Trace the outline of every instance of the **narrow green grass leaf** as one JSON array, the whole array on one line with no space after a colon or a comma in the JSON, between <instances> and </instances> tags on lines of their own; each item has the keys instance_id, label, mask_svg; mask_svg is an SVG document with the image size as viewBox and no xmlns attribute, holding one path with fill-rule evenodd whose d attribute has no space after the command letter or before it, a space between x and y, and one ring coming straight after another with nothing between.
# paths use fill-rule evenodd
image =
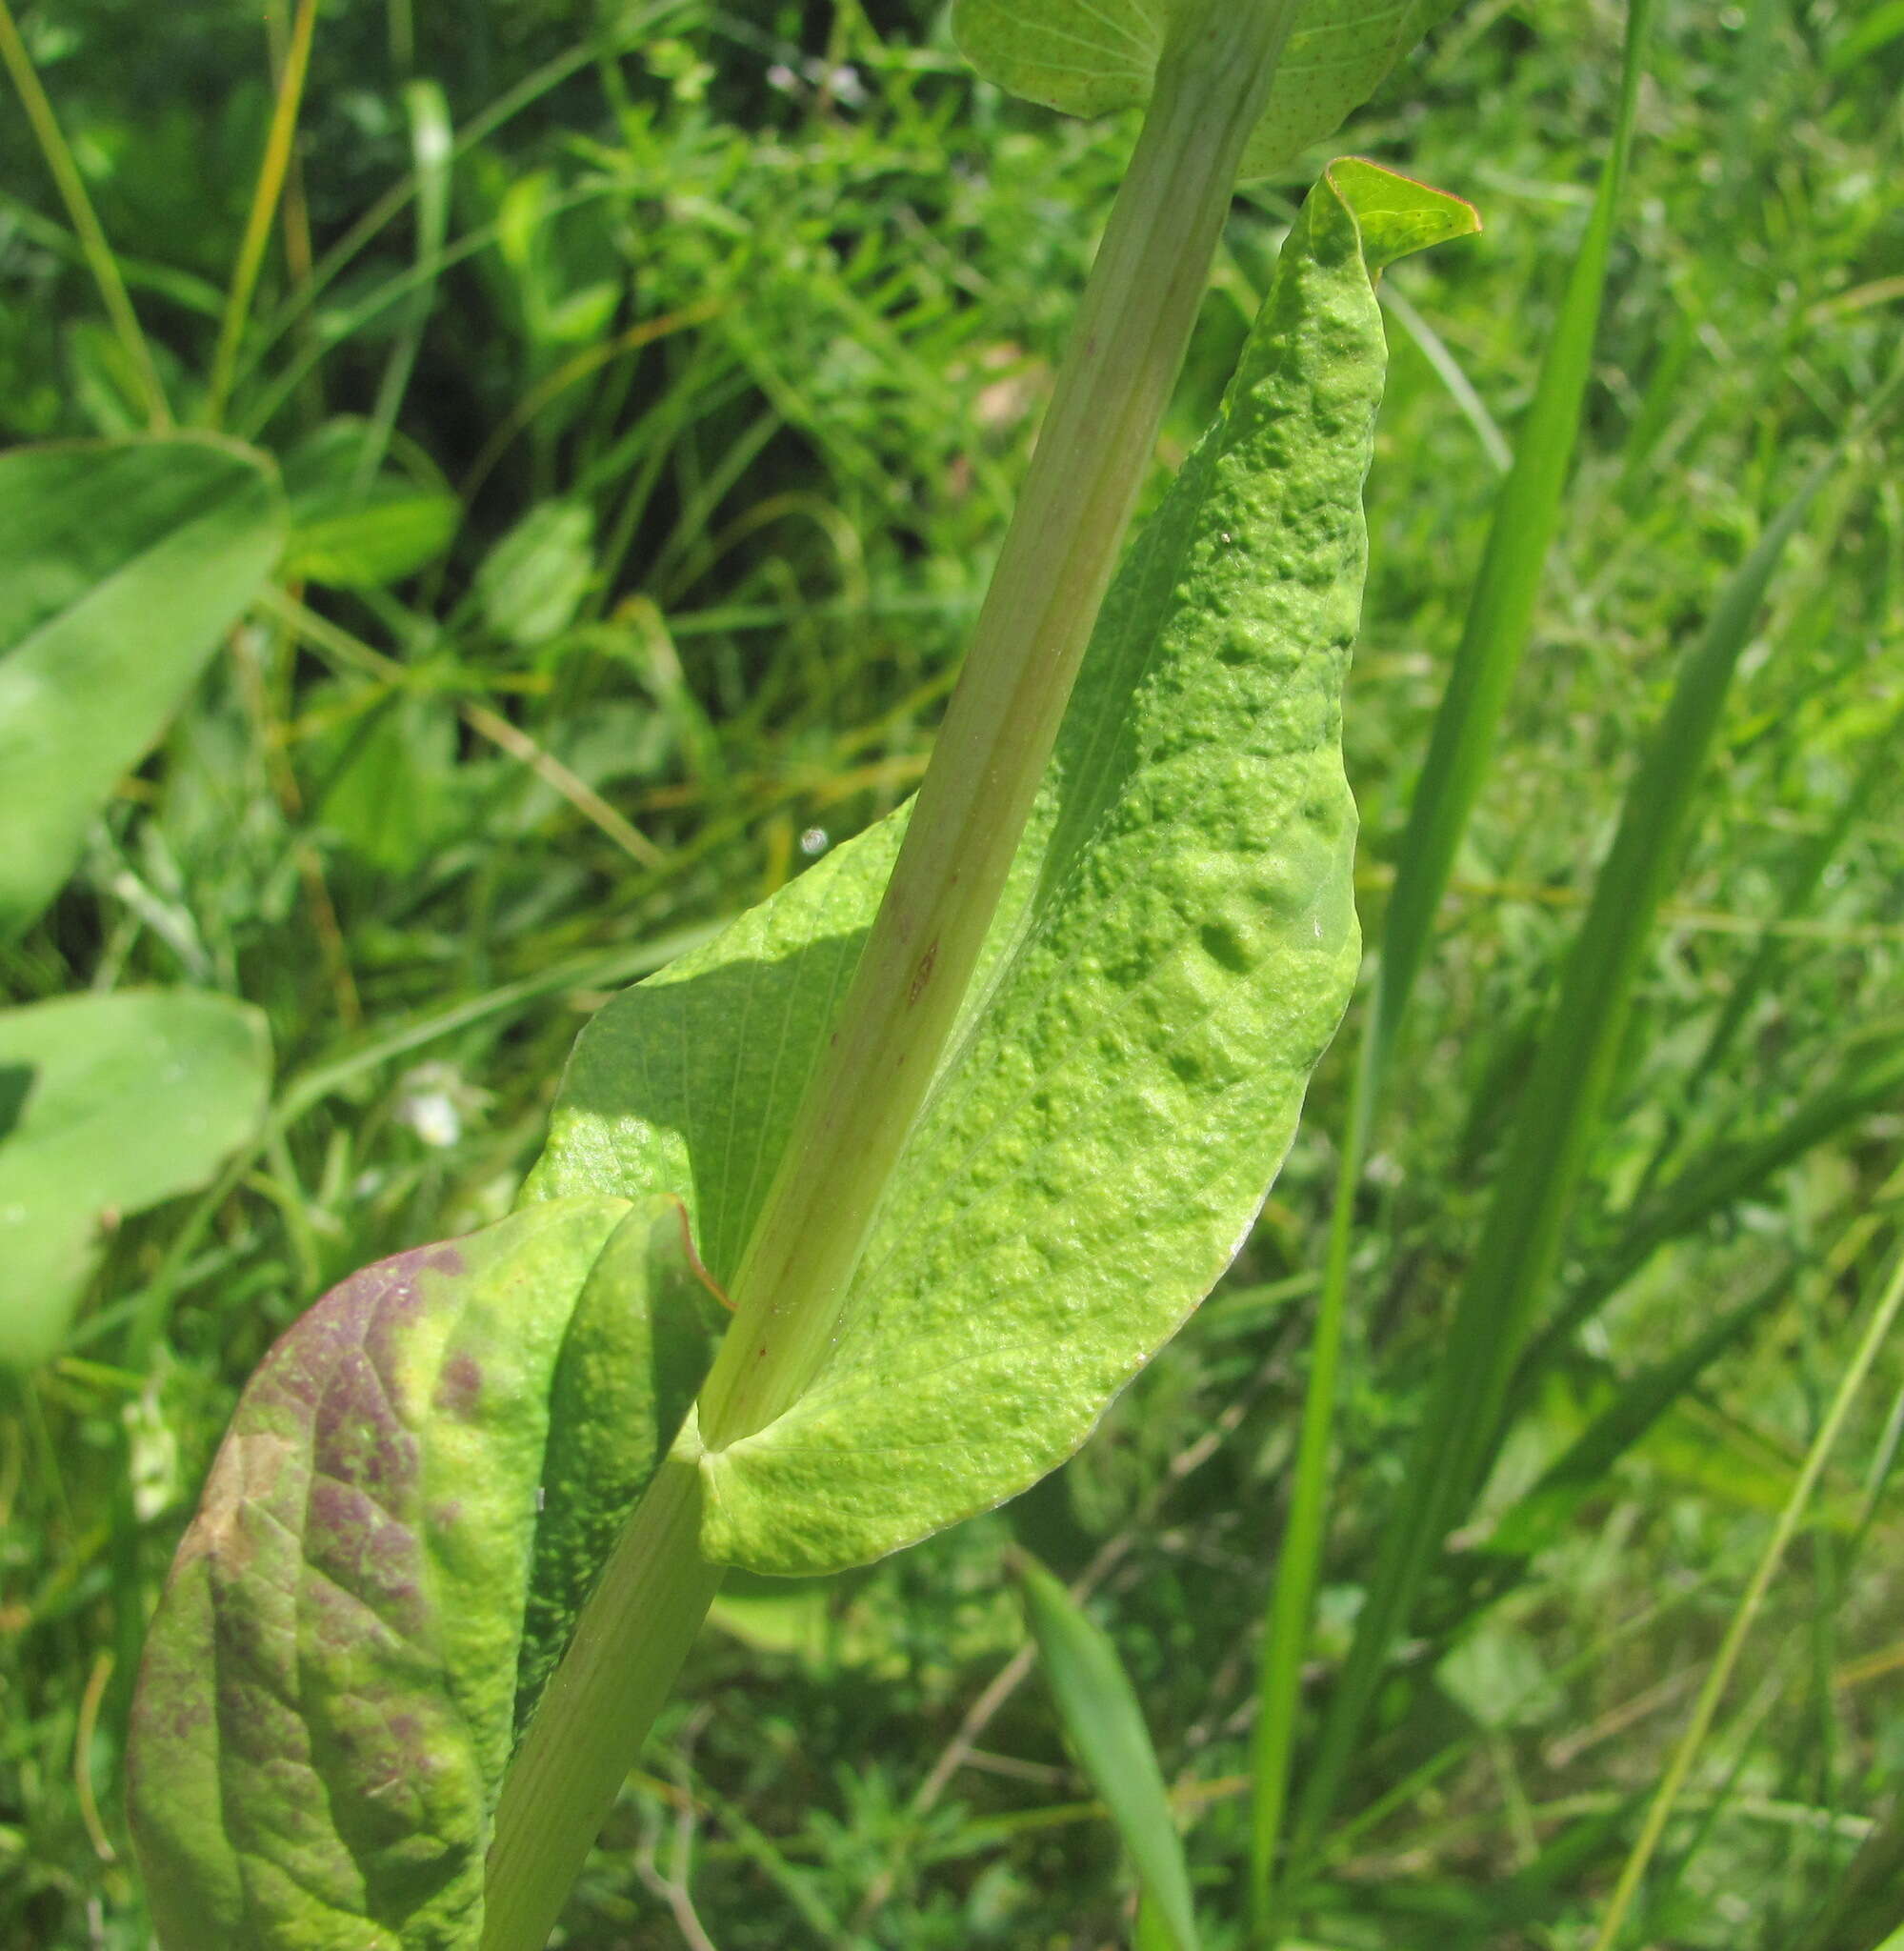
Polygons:
<instances>
[{"instance_id":1,"label":"narrow green grass leaf","mask_svg":"<svg viewBox=\"0 0 1904 1951\"><path fill-rule=\"evenodd\" d=\"M282 496L260 456L203 439L24 449L0 456L0 941L23 932L71 872L90 824L121 778L157 740L219 641L262 587L281 550L284 529Z\"/></svg>"},{"instance_id":2,"label":"narrow green grass leaf","mask_svg":"<svg viewBox=\"0 0 1904 1951\"><path fill-rule=\"evenodd\" d=\"M1264 1640L1253 1756L1252 1912L1259 1931L1271 1930L1313 1608L1324 1543L1333 1424L1357 1188L1395 1041L1425 956L1459 845L1494 754L1503 709L1524 651L1577 438L1633 138L1654 0L1630 0L1618 111L1593 210L1494 510L1481 564L1397 858L1394 887L1385 915L1374 999L1358 1052L1342 1140L1294 1478Z\"/></svg>"},{"instance_id":3,"label":"narrow green grass leaf","mask_svg":"<svg viewBox=\"0 0 1904 1951\"><path fill-rule=\"evenodd\" d=\"M1895 1800L1848 1866L1841 1884L1798 1944L1797 1951L1904 1951L1904 1921L1894 1924L1904 1902L1904 1798Z\"/></svg>"},{"instance_id":4,"label":"narrow green grass leaf","mask_svg":"<svg viewBox=\"0 0 1904 1951\"><path fill-rule=\"evenodd\" d=\"M1461 839L1495 754L1503 710L1525 649L1577 440L1630 162L1655 0L1633 0L1629 8L1620 98L1609 153L1527 413L1515 432L1513 466L1499 492L1459 642L1395 863L1394 886L1385 915L1375 999L1368 1036L1377 1085L1387 1070L1398 1030L1422 966Z\"/></svg>"},{"instance_id":5,"label":"narrow green grass leaf","mask_svg":"<svg viewBox=\"0 0 1904 1951\"><path fill-rule=\"evenodd\" d=\"M1904 35L1904 0L1883 0L1869 9L1830 49L1825 59L1828 71L1835 76L1847 73Z\"/></svg>"},{"instance_id":6,"label":"narrow green grass leaf","mask_svg":"<svg viewBox=\"0 0 1904 1951\"><path fill-rule=\"evenodd\" d=\"M42 85L9 0L0 0L0 61L8 70L37 145L68 211L82 258L91 272L106 311L145 397L152 429L163 429L171 423L170 412L150 350L127 290L122 268L98 220L83 175Z\"/></svg>"},{"instance_id":7,"label":"narrow green grass leaf","mask_svg":"<svg viewBox=\"0 0 1904 1951\"><path fill-rule=\"evenodd\" d=\"M1505 475L1513 466L1513 450L1458 359L1413 303L1392 281L1382 288L1383 308L1403 327L1442 381L1464 418L1468 420L1490 464Z\"/></svg>"},{"instance_id":8,"label":"narrow green grass leaf","mask_svg":"<svg viewBox=\"0 0 1904 1951\"><path fill-rule=\"evenodd\" d=\"M103 1251L107 1228L117 1220L204 1184L263 1119L271 1080L271 1045L262 1015L228 997L208 995L127 992L105 996L76 996L0 1013L0 1366L30 1367L53 1357Z\"/></svg>"},{"instance_id":9,"label":"narrow green grass leaf","mask_svg":"<svg viewBox=\"0 0 1904 1951\"><path fill-rule=\"evenodd\" d=\"M1134 1951L1177 1951L1178 1941L1164 1913L1147 1889L1141 1891L1133 1939Z\"/></svg>"},{"instance_id":10,"label":"narrow green grass leaf","mask_svg":"<svg viewBox=\"0 0 1904 1951\"><path fill-rule=\"evenodd\" d=\"M1198 1943L1188 1871L1162 1775L1136 1696L1110 1639L1072 1599L1062 1584L1029 1557L1018 1567L1028 1620L1065 1728L1086 1772L1110 1811L1142 1885L1151 1921L1163 1926L1165 1951L1197 1951Z\"/></svg>"},{"instance_id":11,"label":"narrow green grass leaf","mask_svg":"<svg viewBox=\"0 0 1904 1951\"><path fill-rule=\"evenodd\" d=\"M298 0L279 76L272 113L245 229L234 263L207 389L205 421L211 429L221 427L235 374L239 352L291 160L319 9L319 0Z\"/></svg>"},{"instance_id":12,"label":"narrow green grass leaf","mask_svg":"<svg viewBox=\"0 0 1904 1951\"><path fill-rule=\"evenodd\" d=\"M1500 1157L1513 1162L1498 1181L1484 1228L1457 1299L1444 1355L1395 1503L1390 1512L1350 1655L1332 1702L1302 1804L1299 1836L1306 1858L1327 1818L1375 1695L1390 1649L1406 1625L1442 1540L1475 1489L1533 1313L1550 1277L1613 1075L1655 912L1676 871L1692 828L1700 784L1731 683L1781 553L1840 458L1836 451L1813 471L1724 588L1703 637L1682 662L1673 694L1625 797L1620 824L1563 972L1559 994Z\"/></svg>"},{"instance_id":13,"label":"narrow green grass leaf","mask_svg":"<svg viewBox=\"0 0 1904 1951\"><path fill-rule=\"evenodd\" d=\"M579 70L606 56L630 52L655 37L671 18L682 14L689 0L656 0L654 5L629 8L617 20L551 58L462 124L444 161L447 170L497 135L514 119L570 81ZM425 187L413 169L369 207L323 253L305 279L246 334L233 389L244 392L252 385L284 340L402 211L422 195ZM273 385L266 401L246 412L242 431L254 432L269 425L279 406L295 392L312 367L308 359L292 359L289 386ZM424 270L427 277L448 267L446 261ZM413 268L406 291L421 281Z\"/></svg>"},{"instance_id":14,"label":"narrow green grass leaf","mask_svg":"<svg viewBox=\"0 0 1904 1951\"><path fill-rule=\"evenodd\" d=\"M1904 707L1897 709L1883 727L1871 735L1867 756L1831 820L1795 855L1785 876L1774 923L1789 922L1810 906L1833 863L1894 770L1894 751L1904 727ZM1717 1072L1774 976L1790 955L1790 948L1775 925L1768 927L1754 954L1734 982L1677 1096L1679 1104L1695 1108L1704 1086ZM1662 1136L1641 1179L1634 1203L1642 1202L1677 1152L1685 1126L1675 1117Z\"/></svg>"},{"instance_id":15,"label":"narrow green grass leaf","mask_svg":"<svg viewBox=\"0 0 1904 1951\"><path fill-rule=\"evenodd\" d=\"M411 81L402 91L410 129L413 177L416 187L416 268L422 277L387 362L358 461L358 484L367 486L381 467L414 369L434 296L435 280L448 236L451 189L451 160L455 151L453 129L448 99L434 81Z\"/></svg>"},{"instance_id":16,"label":"narrow green grass leaf","mask_svg":"<svg viewBox=\"0 0 1904 1951\"><path fill-rule=\"evenodd\" d=\"M327 1296L284 1336L247 1386L148 1636L128 1747L129 1806L150 1906L166 1951L352 1946L352 1951L467 1951L480 1936L491 1820L513 1743L620 1527L659 1463L704 1373L710 1339L678 1201L551 1201L463 1239L419 1249L364 1270Z\"/></svg>"}]
</instances>

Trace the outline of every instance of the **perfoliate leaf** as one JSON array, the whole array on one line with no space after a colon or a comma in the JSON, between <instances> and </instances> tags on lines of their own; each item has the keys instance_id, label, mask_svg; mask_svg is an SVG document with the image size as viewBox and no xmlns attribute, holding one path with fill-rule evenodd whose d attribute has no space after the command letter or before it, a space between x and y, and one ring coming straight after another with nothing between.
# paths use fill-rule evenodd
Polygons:
<instances>
[{"instance_id":1,"label":"perfoliate leaf","mask_svg":"<svg viewBox=\"0 0 1904 1951\"><path fill-rule=\"evenodd\" d=\"M227 997L202 993L127 993L67 997L0 1013L0 1366L30 1367L54 1356L102 1250L105 1229L114 1220L202 1185L257 1125L265 1111L271 1077L271 1043L260 1013Z\"/></svg>"},{"instance_id":2,"label":"perfoliate leaf","mask_svg":"<svg viewBox=\"0 0 1904 1951\"><path fill-rule=\"evenodd\" d=\"M0 940L30 925L72 870L90 824L122 777L157 740L221 638L263 585L282 547L285 511L276 483L255 456L232 445L183 438L22 450L0 456Z\"/></svg>"},{"instance_id":3,"label":"perfoliate leaf","mask_svg":"<svg viewBox=\"0 0 1904 1951\"><path fill-rule=\"evenodd\" d=\"M1014 94L1072 114L1092 116L1144 104L1152 91L1159 61L1190 0L954 0L953 27L958 45L979 73ZM1241 172L1244 180L1269 172L1334 130L1373 92L1400 58L1453 10L1459 0L1298 0L1266 111L1246 151ZM1236 5L1269 7L1279 0L1233 0Z\"/></svg>"},{"instance_id":4,"label":"perfoliate leaf","mask_svg":"<svg viewBox=\"0 0 1904 1951\"><path fill-rule=\"evenodd\" d=\"M959 1032L889 1188L828 1358L800 1400L759 1433L703 1458L708 1555L767 1573L818 1573L872 1559L1023 1490L1079 1445L1108 1402L1207 1293L1245 1237L1291 1139L1306 1081L1344 1006L1358 956L1351 881L1355 819L1339 759L1340 693L1359 610L1364 546L1360 498L1385 366L1381 324L1357 228L1361 198L1386 209L1387 173L1361 166L1319 186L1296 227L1218 425L1184 469L1108 599ZM897 845L897 817L845 847L710 945L607 1007L579 1041L529 1197L670 1190L690 1201L717 1276L732 1272L772 1175L794 1104L852 970Z\"/></svg>"},{"instance_id":5,"label":"perfoliate leaf","mask_svg":"<svg viewBox=\"0 0 1904 1951\"><path fill-rule=\"evenodd\" d=\"M224 1441L148 1638L129 1742L129 1804L151 1908L166 1951L468 1951L481 1937L484 1858L504 1766L613 1537L669 1444L704 1371L708 1342L678 1202L666 1199L549 1202L461 1240L413 1251L363 1271L326 1297L285 1335L251 1379Z\"/></svg>"}]
</instances>

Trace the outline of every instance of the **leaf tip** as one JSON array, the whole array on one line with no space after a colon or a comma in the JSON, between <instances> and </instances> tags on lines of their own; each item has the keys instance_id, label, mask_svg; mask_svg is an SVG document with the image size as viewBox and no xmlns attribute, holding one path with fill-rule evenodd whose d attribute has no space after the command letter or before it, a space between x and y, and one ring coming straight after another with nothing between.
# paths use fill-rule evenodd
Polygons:
<instances>
[{"instance_id":1,"label":"leaf tip","mask_svg":"<svg viewBox=\"0 0 1904 1951\"><path fill-rule=\"evenodd\" d=\"M1334 159L1324 171L1324 180L1353 217L1361 236L1364 258L1373 275L1400 258L1455 238L1478 233L1484 228L1478 209L1464 198L1418 181L1370 159L1353 155Z\"/></svg>"}]
</instances>

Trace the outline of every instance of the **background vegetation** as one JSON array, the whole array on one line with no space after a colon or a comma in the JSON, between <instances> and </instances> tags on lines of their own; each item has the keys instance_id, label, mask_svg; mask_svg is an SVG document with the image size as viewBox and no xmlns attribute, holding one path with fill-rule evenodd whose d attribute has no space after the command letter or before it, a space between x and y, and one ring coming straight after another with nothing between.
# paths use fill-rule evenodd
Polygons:
<instances>
[{"instance_id":1,"label":"background vegetation","mask_svg":"<svg viewBox=\"0 0 1904 1951\"><path fill-rule=\"evenodd\" d=\"M279 1085L264 1138L205 1197L127 1222L68 1355L0 1384L0 1941L49 1951L147 1941L119 1815L120 1729L144 1620L237 1388L271 1338L324 1287L370 1258L498 1217L532 1157L575 1029L607 993L797 873L916 782L1131 131L1046 117L971 82L926 0L337 0L325 9L263 275L220 361L228 291L298 13L285 0L26 7L22 26L184 423L216 417L284 467L298 517L291 583L231 643L51 913L0 964L11 1002L148 983L226 989L269 1013ZM1904 1194L1904 485L1868 444L1834 473L1789 551L1730 699L1695 835L1644 975L1551 1317L1571 1295L1611 1297L1530 1378L1489 1482L1380 1701L1303 1907L1303 1941L1329 1949L1586 1947L1668 1755L1847 1361L1890 1255ZM1361 1196L1337 1474L1311 1691L1342 1657L1561 962L1678 655L1720 588L1894 358L1904 303L1904 11L1829 0L1668 5L1655 38L1583 442L1500 752L1420 986ZM575 1946L1093 1946L1125 1941L1130 1881L1032 1674L1007 1548L1047 1559L1112 1630L1188 1824L1210 1942L1238 1943L1257 1626L1275 1559L1353 1044L1326 1064L1279 1187L1226 1285L1071 1466L1028 1498L869 1571L813 1587L734 1581L569 1915ZM1616 9L1557 0L1475 0L1350 129L1353 146L1472 196L1489 226L1388 281L1393 372L1371 491L1368 615L1349 703L1362 904L1377 942L1393 859L1507 456L1579 240L1619 87ZM1882 1352L1688 1780L1627 1942L1865 1951L1904 1920L1904 1523L1887 1479L1904 1428L1904 1355ZM104 319L26 119L0 116L0 439L130 431L147 413L135 362ZM1160 463L1207 422L1313 157L1239 201ZM1653 1412L1528 1531L1524 1493L1595 1416ZM1670 1363L1704 1328L1731 1325L1696 1371Z\"/></svg>"}]
</instances>

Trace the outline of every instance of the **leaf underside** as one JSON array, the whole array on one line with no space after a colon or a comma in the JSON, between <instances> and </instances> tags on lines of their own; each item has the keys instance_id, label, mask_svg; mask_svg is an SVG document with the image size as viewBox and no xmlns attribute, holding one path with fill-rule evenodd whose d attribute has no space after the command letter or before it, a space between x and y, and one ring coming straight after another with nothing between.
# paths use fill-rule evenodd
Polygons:
<instances>
[{"instance_id":1,"label":"leaf underside","mask_svg":"<svg viewBox=\"0 0 1904 1951\"><path fill-rule=\"evenodd\" d=\"M1069 113L1092 117L1147 102L1181 0L955 0L952 28L961 50L979 73L1013 94ZM1247 147L1240 173L1245 180L1268 173L1331 133L1372 94L1400 59L1459 4L1459 0L1299 0L1265 112ZM1266 6L1273 0L1237 0L1237 4Z\"/></svg>"},{"instance_id":2,"label":"leaf underside","mask_svg":"<svg viewBox=\"0 0 1904 1951\"><path fill-rule=\"evenodd\" d=\"M592 1199L543 1204L462 1240L418 1249L363 1271L323 1298L283 1337L247 1386L149 1634L129 1743L129 1809L160 1940L177 1950L219 1943L294 1951L451 1951L479 1938L490 1820L515 1737L562 1647L614 1534L667 1448L704 1373L709 1343L675 1201Z\"/></svg>"},{"instance_id":3,"label":"leaf underside","mask_svg":"<svg viewBox=\"0 0 1904 1951\"><path fill-rule=\"evenodd\" d=\"M1467 207L1364 164L1342 165L1309 201L1216 429L1190 460L1125 566L1105 608L958 1034L891 1183L827 1360L798 1403L758 1434L703 1458L709 1556L765 1573L813 1574L871 1559L1023 1490L1079 1445L1110 1400L1207 1293L1243 1242L1289 1144L1308 1076L1343 1010L1358 956L1352 887L1354 819L1339 754L1341 688L1358 616L1365 545L1360 501L1385 363L1381 327L1355 212L1367 203L1377 263L1423 236L1473 227ZM689 1202L711 1267L730 1277L771 1181L795 1102L851 973L897 846L901 814L840 850L710 945L607 1006L578 1042L528 1197L667 1189Z\"/></svg>"}]
</instances>

